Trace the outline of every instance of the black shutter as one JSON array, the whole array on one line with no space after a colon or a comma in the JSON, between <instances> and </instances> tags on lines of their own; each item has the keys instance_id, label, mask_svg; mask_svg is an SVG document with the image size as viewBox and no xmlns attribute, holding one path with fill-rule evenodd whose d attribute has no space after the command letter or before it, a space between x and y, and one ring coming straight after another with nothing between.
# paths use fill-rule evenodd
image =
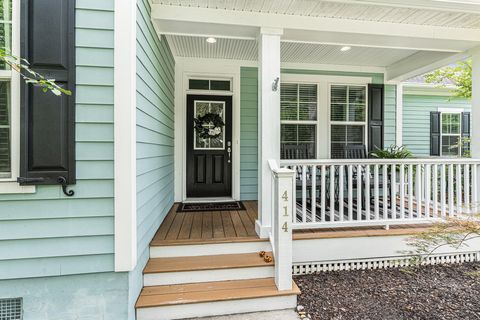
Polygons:
<instances>
[{"instance_id":1,"label":"black shutter","mask_svg":"<svg viewBox=\"0 0 480 320\"><path fill-rule=\"evenodd\" d=\"M440 156L440 138L441 140L440 132L441 113L439 112L431 112L430 115L430 155L433 156Z\"/></svg>"},{"instance_id":2,"label":"black shutter","mask_svg":"<svg viewBox=\"0 0 480 320\"><path fill-rule=\"evenodd\" d=\"M469 138L470 138L471 127L470 112L463 112L462 115L462 125L461 123L462 129L462 156L466 156L470 154L470 142Z\"/></svg>"},{"instance_id":3,"label":"black shutter","mask_svg":"<svg viewBox=\"0 0 480 320\"><path fill-rule=\"evenodd\" d=\"M368 98L369 102L368 107L368 140L369 152L373 152L379 149L382 150L384 147L384 84L369 84L368 89Z\"/></svg>"},{"instance_id":4,"label":"black shutter","mask_svg":"<svg viewBox=\"0 0 480 320\"><path fill-rule=\"evenodd\" d=\"M75 184L75 101L74 97L75 73L75 42L74 34L75 0L21 0L21 55L29 61L31 68L50 79L54 79L61 86L72 91L72 96L56 96L50 92L43 92L41 88L26 84L22 80L21 93L21 176L18 180L22 184L58 184L63 178L67 184Z\"/></svg>"}]
</instances>

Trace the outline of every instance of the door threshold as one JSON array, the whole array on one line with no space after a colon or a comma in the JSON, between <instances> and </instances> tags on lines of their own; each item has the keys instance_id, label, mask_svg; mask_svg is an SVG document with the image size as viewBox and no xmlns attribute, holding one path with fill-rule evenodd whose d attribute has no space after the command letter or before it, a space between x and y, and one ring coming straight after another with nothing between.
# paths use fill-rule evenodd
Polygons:
<instances>
[{"instance_id":1,"label":"door threshold","mask_svg":"<svg viewBox=\"0 0 480 320\"><path fill-rule=\"evenodd\" d=\"M216 197L208 198L200 197L198 198L187 198L182 202L185 203L201 203L220 202L231 202L238 201L230 197Z\"/></svg>"}]
</instances>

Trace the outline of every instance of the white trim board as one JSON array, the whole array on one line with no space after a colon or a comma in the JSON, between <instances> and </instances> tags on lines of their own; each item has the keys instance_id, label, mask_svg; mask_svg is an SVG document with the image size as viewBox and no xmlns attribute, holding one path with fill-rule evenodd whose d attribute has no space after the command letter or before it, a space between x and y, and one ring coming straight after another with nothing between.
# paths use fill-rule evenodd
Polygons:
<instances>
[{"instance_id":1,"label":"white trim board","mask_svg":"<svg viewBox=\"0 0 480 320\"><path fill-rule=\"evenodd\" d=\"M181 202L187 199L186 190L186 95L192 93L198 94L223 95L232 95L232 197L235 201L240 199L240 65L228 61L212 60L203 61L199 63L198 59L176 59L175 70L175 144L174 160L180 165L175 166L175 202ZM225 91L194 91L188 90L188 79L192 77L223 79L230 79L232 85L231 92Z\"/></svg>"},{"instance_id":2,"label":"white trim board","mask_svg":"<svg viewBox=\"0 0 480 320\"><path fill-rule=\"evenodd\" d=\"M137 261L137 246L136 195L136 9L136 0L115 1L115 27L114 38L115 42L114 57L114 103L115 107L114 120L114 177L115 239L115 272L131 271L135 268Z\"/></svg>"}]
</instances>

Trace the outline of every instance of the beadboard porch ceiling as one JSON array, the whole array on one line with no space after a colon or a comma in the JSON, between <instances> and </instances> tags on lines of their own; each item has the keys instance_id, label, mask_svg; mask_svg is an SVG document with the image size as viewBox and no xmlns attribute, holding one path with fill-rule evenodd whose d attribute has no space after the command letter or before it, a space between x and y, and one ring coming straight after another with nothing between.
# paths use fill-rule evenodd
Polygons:
<instances>
[{"instance_id":1,"label":"beadboard porch ceiling","mask_svg":"<svg viewBox=\"0 0 480 320\"><path fill-rule=\"evenodd\" d=\"M293 42L281 42L281 56L282 62L347 65L385 67L410 56L418 51L413 50L382 48L364 47L354 47L350 50L345 52L341 51L342 46L335 45ZM257 40L224 38L218 38L215 44L206 43L206 37L174 35L167 35L167 39L174 55L180 57L204 58L213 59L231 59L238 60L257 61L258 57L258 47Z\"/></svg>"},{"instance_id":2,"label":"beadboard porch ceiling","mask_svg":"<svg viewBox=\"0 0 480 320\"><path fill-rule=\"evenodd\" d=\"M448 1L430 1L420 0L410 1L392 0L388 1L370 0L356 0L352 1L342 0L317 1L299 0L153 0L152 3L159 4L177 6L206 8L250 12L269 13L315 17L337 18L370 21L401 23L419 25L424 25L480 29L480 9L475 7L476 0Z\"/></svg>"},{"instance_id":3,"label":"beadboard porch ceiling","mask_svg":"<svg viewBox=\"0 0 480 320\"><path fill-rule=\"evenodd\" d=\"M175 57L246 60L257 61L259 33L281 32L281 62L295 63L383 68L387 81L401 81L466 58L480 48L480 0L327 0L188 0L152 0L152 17L158 33L166 36ZM215 37L218 41L212 45L205 41L207 37ZM346 51L339 50L345 45L352 48Z\"/></svg>"}]
</instances>

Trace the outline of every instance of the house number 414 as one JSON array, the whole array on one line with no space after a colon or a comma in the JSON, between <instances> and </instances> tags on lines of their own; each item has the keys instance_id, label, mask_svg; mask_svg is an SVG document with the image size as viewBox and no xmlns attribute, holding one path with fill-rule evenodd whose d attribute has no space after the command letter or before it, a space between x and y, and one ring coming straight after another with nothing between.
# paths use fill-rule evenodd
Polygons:
<instances>
[{"instance_id":1,"label":"house number 414","mask_svg":"<svg viewBox=\"0 0 480 320\"><path fill-rule=\"evenodd\" d=\"M282 195L282 199L285 201L283 202L288 202L288 192L286 191L285 190L283 194ZM282 226L282 230L285 232L288 232L288 223L289 222L285 221ZM288 211L288 206L284 206L283 209L284 209L284 213L283 215L284 217L288 217L289 216Z\"/></svg>"}]
</instances>

